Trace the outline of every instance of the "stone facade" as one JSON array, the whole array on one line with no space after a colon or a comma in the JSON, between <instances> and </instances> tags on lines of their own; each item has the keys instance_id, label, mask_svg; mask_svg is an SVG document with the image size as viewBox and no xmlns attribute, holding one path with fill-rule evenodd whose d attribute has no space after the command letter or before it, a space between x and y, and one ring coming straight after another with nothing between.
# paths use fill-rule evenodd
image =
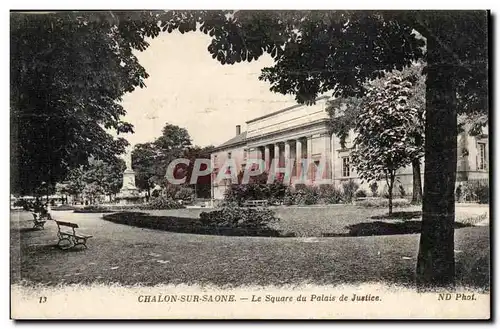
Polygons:
<instances>
[{"instance_id":1,"label":"stone facade","mask_svg":"<svg viewBox=\"0 0 500 329\"><path fill-rule=\"evenodd\" d=\"M351 131L346 141L345 148L341 147L340 139L335 135L330 133L328 125L329 119L326 109L328 97L317 98L316 104L311 106L300 105L292 106L246 122L247 130L242 133L240 126L237 126L235 137L216 148L211 155L212 171L212 199L223 199L224 192L231 181L218 181L216 177L224 163L230 158L235 162L238 171L243 170L249 159L263 159L268 172L273 159L282 169L285 165L285 159L295 159L290 181L292 185L301 177L305 177L310 184L322 184L317 178L324 178L338 186L349 180L354 180L369 194L370 190L367 183L361 182L356 173L350 164L350 155L355 134ZM485 134L475 137L462 133L458 136L458 148L457 181L488 178L488 140L487 129L483 129ZM408 194L412 194L412 168L409 166L398 171L397 185L401 185ZM317 166L311 166L304 172L304 160L312 164L326 163L321 176L317 175ZM378 182L379 192L383 191L385 187L385 182ZM423 160L421 167L423 176L424 165Z\"/></svg>"}]
</instances>

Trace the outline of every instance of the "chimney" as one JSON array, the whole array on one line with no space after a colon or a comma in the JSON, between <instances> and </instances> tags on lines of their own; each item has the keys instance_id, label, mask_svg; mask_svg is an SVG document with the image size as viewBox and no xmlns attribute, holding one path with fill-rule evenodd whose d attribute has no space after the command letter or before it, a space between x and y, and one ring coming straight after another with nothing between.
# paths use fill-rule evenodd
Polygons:
<instances>
[{"instance_id":1,"label":"chimney","mask_svg":"<svg viewBox=\"0 0 500 329\"><path fill-rule=\"evenodd\" d=\"M236 134L237 136L241 134L241 125L236 125Z\"/></svg>"}]
</instances>

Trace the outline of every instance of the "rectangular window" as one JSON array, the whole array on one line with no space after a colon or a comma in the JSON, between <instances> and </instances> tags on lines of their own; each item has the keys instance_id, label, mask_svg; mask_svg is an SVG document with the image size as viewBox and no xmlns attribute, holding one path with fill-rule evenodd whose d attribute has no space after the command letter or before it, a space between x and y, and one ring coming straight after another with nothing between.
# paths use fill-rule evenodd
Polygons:
<instances>
[{"instance_id":1,"label":"rectangular window","mask_svg":"<svg viewBox=\"0 0 500 329\"><path fill-rule=\"evenodd\" d=\"M342 176L345 177L349 177L350 175L350 158L348 157L342 157Z\"/></svg>"},{"instance_id":2,"label":"rectangular window","mask_svg":"<svg viewBox=\"0 0 500 329\"><path fill-rule=\"evenodd\" d=\"M478 170L485 170L487 169L486 152L486 144L484 143L478 143Z\"/></svg>"},{"instance_id":3,"label":"rectangular window","mask_svg":"<svg viewBox=\"0 0 500 329\"><path fill-rule=\"evenodd\" d=\"M227 158L230 159L231 159L232 153L230 152L227 153Z\"/></svg>"}]
</instances>

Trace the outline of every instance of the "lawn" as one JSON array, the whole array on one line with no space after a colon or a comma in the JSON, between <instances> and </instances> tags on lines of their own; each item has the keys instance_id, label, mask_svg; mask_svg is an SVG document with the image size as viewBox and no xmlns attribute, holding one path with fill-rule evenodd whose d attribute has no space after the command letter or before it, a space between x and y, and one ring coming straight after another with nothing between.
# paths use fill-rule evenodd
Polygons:
<instances>
[{"instance_id":1,"label":"lawn","mask_svg":"<svg viewBox=\"0 0 500 329\"><path fill-rule=\"evenodd\" d=\"M420 229L421 221L420 207L415 206L395 209L392 218L387 218L387 208L367 208L356 206L338 205L324 206L300 207L295 206L283 207L272 207L279 222L273 224L272 228L281 232L283 236L293 235L297 237L354 236L384 235L418 233ZM189 232L192 225L192 221L198 219L200 213L209 210L191 208L185 209L139 211L148 214L152 220L157 220L165 223L166 229L175 232ZM456 227L458 228L474 224L486 218L490 210L484 206L458 206L456 210ZM171 225L166 222L173 222Z\"/></svg>"},{"instance_id":2,"label":"lawn","mask_svg":"<svg viewBox=\"0 0 500 329\"><path fill-rule=\"evenodd\" d=\"M62 251L55 247L57 241L55 224L49 222L44 231L32 231L29 213L19 212L11 215L11 273L12 283L41 283L51 285L66 283L119 283L125 285L141 284L145 285L166 284L214 284L220 286L311 284L328 284L380 282L410 285L414 282L414 273L418 248L419 234L352 237L304 237L290 238L238 237L186 234L139 228L118 224L103 220L96 214L78 214L59 212L53 215L58 219L76 222L88 233L95 235L89 242L89 249L78 251ZM477 227L467 227L456 230L457 281L459 285L489 289L489 226ZM285 209L277 210L279 216L291 216L280 223L297 229L302 226L297 223L302 217L317 232L329 232L356 223L352 221L358 211L354 208L341 212L337 211L336 220L341 218L342 223L323 223L320 216L331 218L332 209L319 208ZM177 211L179 216L190 217L199 209ZM371 209L369 217L383 214L385 210ZM367 218L358 217L357 223L364 222Z\"/></svg>"}]
</instances>

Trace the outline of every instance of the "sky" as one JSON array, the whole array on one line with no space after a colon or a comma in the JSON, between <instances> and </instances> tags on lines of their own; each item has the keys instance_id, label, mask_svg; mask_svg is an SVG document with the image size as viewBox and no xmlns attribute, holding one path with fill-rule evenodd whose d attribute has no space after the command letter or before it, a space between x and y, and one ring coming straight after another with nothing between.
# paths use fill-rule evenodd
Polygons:
<instances>
[{"instance_id":1,"label":"sky","mask_svg":"<svg viewBox=\"0 0 500 329\"><path fill-rule=\"evenodd\" d=\"M122 102L127 114L124 119L134 125L135 133L125 135L132 145L152 141L161 134L161 129L167 122L187 129L194 145L204 146L211 145L219 145L233 137L238 124L242 126L242 131L246 130L245 122L253 118L296 104L293 96L272 93L269 89L270 85L266 82L257 80L262 68L274 64L270 56L262 56L258 61L237 63L233 65L222 65L211 56L207 49L211 38L199 32L188 33L183 35L178 32L168 34L163 34L150 41L150 47L143 52L135 53L140 63L150 75L145 81L146 87L125 95Z\"/></svg>"}]
</instances>

